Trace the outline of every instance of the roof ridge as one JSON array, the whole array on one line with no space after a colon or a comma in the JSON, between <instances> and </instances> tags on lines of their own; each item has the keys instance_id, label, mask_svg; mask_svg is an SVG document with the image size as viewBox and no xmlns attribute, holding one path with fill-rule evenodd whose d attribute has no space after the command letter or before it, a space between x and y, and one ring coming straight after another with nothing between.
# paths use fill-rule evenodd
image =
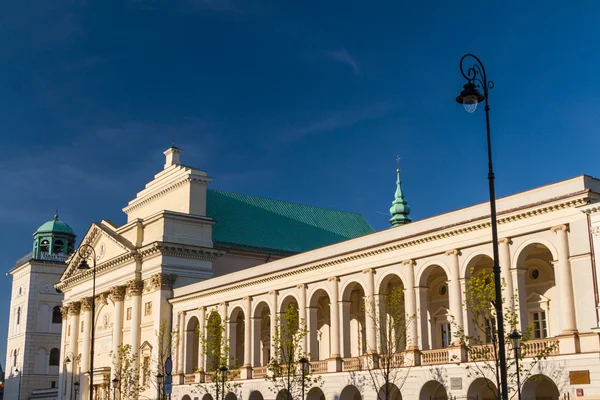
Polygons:
<instances>
[{"instance_id":1,"label":"roof ridge","mask_svg":"<svg viewBox=\"0 0 600 400\"><path fill-rule=\"evenodd\" d=\"M359 213L354 212L344 211L332 208L316 206L299 203L286 200L282 200L259 196L245 194L234 192L217 189L211 188L206 189L210 191L228 194L233 194L241 196L278 202L283 203L291 204L296 206L300 206L323 210L332 211L359 216L364 218L364 215Z\"/></svg>"}]
</instances>

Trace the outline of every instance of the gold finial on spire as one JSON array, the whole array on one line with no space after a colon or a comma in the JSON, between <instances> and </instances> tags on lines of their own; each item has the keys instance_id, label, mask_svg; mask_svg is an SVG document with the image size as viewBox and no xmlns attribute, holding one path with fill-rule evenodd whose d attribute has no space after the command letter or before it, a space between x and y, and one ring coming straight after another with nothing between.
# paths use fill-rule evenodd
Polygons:
<instances>
[{"instance_id":1,"label":"gold finial on spire","mask_svg":"<svg viewBox=\"0 0 600 400\"><path fill-rule=\"evenodd\" d=\"M400 170L399 163L400 163L401 157L398 155L397 154L396 160L397 166L397 170L396 170L399 174Z\"/></svg>"}]
</instances>

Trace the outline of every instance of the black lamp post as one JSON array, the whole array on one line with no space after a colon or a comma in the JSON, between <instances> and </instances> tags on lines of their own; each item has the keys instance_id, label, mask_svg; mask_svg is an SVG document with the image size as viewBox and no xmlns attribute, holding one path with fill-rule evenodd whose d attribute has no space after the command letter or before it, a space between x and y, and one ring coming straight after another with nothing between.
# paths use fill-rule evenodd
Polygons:
<instances>
[{"instance_id":1,"label":"black lamp post","mask_svg":"<svg viewBox=\"0 0 600 400\"><path fill-rule=\"evenodd\" d=\"M225 395L225 381L228 369L226 366L221 366L220 369L221 373L222 385L222 399L224 399Z\"/></svg>"},{"instance_id":2,"label":"black lamp post","mask_svg":"<svg viewBox=\"0 0 600 400\"><path fill-rule=\"evenodd\" d=\"M521 393L520 372L519 368L520 344L522 336L519 332L515 330L509 336L512 341L515 357L516 376L517 382L517 388L518 400L521 400Z\"/></svg>"},{"instance_id":3,"label":"black lamp post","mask_svg":"<svg viewBox=\"0 0 600 400\"><path fill-rule=\"evenodd\" d=\"M77 380L73 385L74 386L75 398L76 400L78 395L80 384Z\"/></svg>"},{"instance_id":4,"label":"black lamp post","mask_svg":"<svg viewBox=\"0 0 600 400\"><path fill-rule=\"evenodd\" d=\"M504 335L501 283L501 276L500 267L498 261L499 256L496 208L496 204L492 158L492 154L488 97L488 93L494 86L493 82L487 80L485 68L479 58L472 54L465 54L460 61L460 72L467 81L462 91L456 99L458 103L463 104L467 112L471 113L475 111L478 103L485 101L484 109L486 116L489 190L491 217L493 260L493 269L495 289L495 301L494 305L496 310L498 338L499 366L500 371L501 397L504 400L508 400L508 391L506 357ZM473 58L476 63L465 71L463 64L466 58ZM479 87L483 88L483 94L477 89Z\"/></svg>"},{"instance_id":5,"label":"black lamp post","mask_svg":"<svg viewBox=\"0 0 600 400\"><path fill-rule=\"evenodd\" d=\"M302 389L302 400L306 399L305 398L305 376L307 371L307 367L309 363L308 359L304 357L299 360L299 361L301 365L302 381L301 385Z\"/></svg>"},{"instance_id":6,"label":"black lamp post","mask_svg":"<svg viewBox=\"0 0 600 400\"><path fill-rule=\"evenodd\" d=\"M93 275L93 280L91 308L91 333L90 356L90 363L89 376L90 380L89 387L89 398L90 400L94 398L93 393L94 390L93 385L94 356L95 326L95 297L96 275L96 254L94 248L88 244L81 244L78 249L78 253L82 260L77 268L80 270L89 270L91 266L87 263L87 259L91 254L93 265L92 269Z\"/></svg>"},{"instance_id":7,"label":"black lamp post","mask_svg":"<svg viewBox=\"0 0 600 400\"><path fill-rule=\"evenodd\" d=\"M158 398L161 399L162 399L162 388L163 378L164 378L162 374L159 372L156 376L158 387Z\"/></svg>"},{"instance_id":8,"label":"black lamp post","mask_svg":"<svg viewBox=\"0 0 600 400\"><path fill-rule=\"evenodd\" d=\"M118 387L119 381L119 379L115 377L112 381L113 393L113 399L116 400L116 391Z\"/></svg>"}]
</instances>

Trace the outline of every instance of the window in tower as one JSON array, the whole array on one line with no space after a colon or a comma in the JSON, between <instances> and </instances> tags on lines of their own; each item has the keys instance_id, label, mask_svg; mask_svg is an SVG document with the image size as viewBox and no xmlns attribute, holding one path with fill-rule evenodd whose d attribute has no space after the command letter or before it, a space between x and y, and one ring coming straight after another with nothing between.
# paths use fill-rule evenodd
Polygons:
<instances>
[{"instance_id":1,"label":"window in tower","mask_svg":"<svg viewBox=\"0 0 600 400\"><path fill-rule=\"evenodd\" d=\"M50 352L49 362L49 366L57 366L59 365L60 353L58 348L53 348Z\"/></svg>"},{"instance_id":2,"label":"window in tower","mask_svg":"<svg viewBox=\"0 0 600 400\"><path fill-rule=\"evenodd\" d=\"M56 306L53 308L52 319L52 323L62 323L62 315L60 310L60 306Z\"/></svg>"},{"instance_id":3,"label":"window in tower","mask_svg":"<svg viewBox=\"0 0 600 400\"><path fill-rule=\"evenodd\" d=\"M17 315L16 325L20 325L21 313L21 309L19 306L16 313Z\"/></svg>"},{"instance_id":4,"label":"window in tower","mask_svg":"<svg viewBox=\"0 0 600 400\"><path fill-rule=\"evenodd\" d=\"M48 253L49 251L49 242L47 239L43 239L45 240L42 240L40 248L42 254L43 253Z\"/></svg>"},{"instance_id":5,"label":"window in tower","mask_svg":"<svg viewBox=\"0 0 600 400\"><path fill-rule=\"evenodd\" d=\"M57 240L54 242L53 249L53 254L58 255L62 255L64 250L64 244L62 240Z\"/></svg>"}]
</instances>

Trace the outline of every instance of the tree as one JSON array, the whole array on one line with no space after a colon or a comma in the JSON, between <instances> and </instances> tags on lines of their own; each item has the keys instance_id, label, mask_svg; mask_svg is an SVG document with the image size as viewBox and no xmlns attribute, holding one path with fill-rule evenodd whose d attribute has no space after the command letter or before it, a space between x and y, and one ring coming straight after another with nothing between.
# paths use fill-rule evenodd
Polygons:
<instances>
[{"instance_id":1,"label":"tree","mask_svg":"<svg viewBox=\"0 0 600 400\"><path fill-rule=\"evenodd\" d=\"M555 351L558 343L549 343L543 347L538 346L533 347L532 343L528 343L533 337L533 326L528 326L518 333L522 334L521 345L521 350L518 356L519 360L519 366L517 370L515 358L511 355L512 351L512 342L509 337L512 332L519 330L518 295L513 295L509 301L503 297L504 330L505 338L499 338L497 332L495 306L495 289L493 272L489 270L480 270L476 272L471 268L471 275L466 286L464 306L470 314L471 332L466 332L463 327L454 324L456 338L467 351L469 363L464 363L468 377L483 378L491 394L500 399L498 390L500 383L498 343L501 339L505 342L507 366L507 386L513 390L508 395L509 399L515 397L521 388L517 388L517 376L522 384L532 375L532 371L537 364ZM506 283L502 279L502 292L506 287ZM489 381L490 376L494 378L496 386ZM527 355L528 362L523 362Z\"/></svg>"},{"instance_id":2,"label":"tree","mask_svg":"<svg viewBox=\"0 0 600 400\"><path fill-rule=\"evenodd\" d=\"M214 400L220 400L220 394L223 398L227 392L233 391L241 385L233 382L236 375L240 371L228 368L236 364L235 360L231 357L230 345L226 335L227 319L223 320L217 309L212 309L205 318L205 332L198 332L201 350L206 362L206 368L204 372L204 378L198 385L199 390L204 393L210 394ZM223 375L222 367L226 367L227 371ZM197 367L202 370L202 365Z\"/></svg>"},{"instance_id":3,"label":"tree","mask_svg":"<svg viewBox=\"0 0 600 400\"><path fill-rule=\"evenodd\" d=\"M274 330L273 345L273 354L267 366L268 373L265 379L272 385L268 388L277 396L277 400L291 400L301 398L303 387L307 394L311 388L321 386L321 376L314 377L307 367L303 374L301 359L309 359L309 356L301 346L308 333L305 320L299 318L298 311L294 304L290 304L281 315L276 318Z\"/></svg>"},{"instance_id":4,"label":"tree","mask_svg":"<svg viewBox=\"0 0 600 400\"><path fill-rule=\"evenodd\" d=\"M113 361L114 375L119 381L117 389L121 400L138 399L138 396L144 389L140 381L140 371L137 362L138 356L132 352L131 346L127 344L128 345L119 345L116 355L112 350L110 354Z\"/></svg>"},{"instance_id":5,"label":"tree","mask_svg":"<svg viewBox=\"0 0 600 400\"><path fill-rule=\"evenodd\" d=\"M363 366L369 373L369 384L378 395L378 400L389 400L395 398L404 384L408 376L412 362L406 356L406 347L414 344L408 343L407 332L407 327L415 316L405 314L404 291L400 286L387 287L379 296L378 302L371 300L365 300L366 317L371 319L375 328L377 341L381 349L368 349L369 355L364 358ZM379 314L373 310L379 307Z\"/></svg>"}]
</instances>

